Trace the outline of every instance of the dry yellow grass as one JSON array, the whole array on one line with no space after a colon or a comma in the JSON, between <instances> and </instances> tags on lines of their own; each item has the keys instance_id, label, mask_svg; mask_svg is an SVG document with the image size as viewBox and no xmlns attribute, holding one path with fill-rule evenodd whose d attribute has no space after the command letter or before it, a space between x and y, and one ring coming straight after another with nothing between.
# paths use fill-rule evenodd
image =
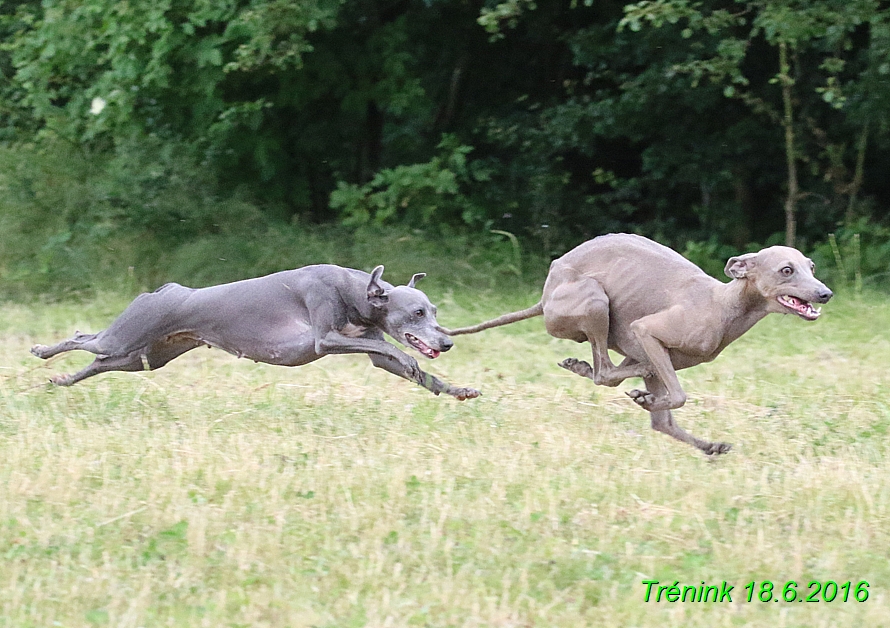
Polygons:
<instances>
[{"instance_id":1,"label":"dry yellow grass","mask_svg":"<svg viewBox=\"0 0 890 628\"><path fill-rule=\"evenodd\" d=\"M28 355L29 345L65 337L75 328L99 330L126 302L117 296L80 305L2 306L0 363L0 626L373 626L890 626L887 584L890 575L889 302L881 298L832 302L816 324L772 316L715 361L681 374L690 398L677 420L696 435L735 443L731 454L712 460L648 428L646 415L622 394L633 384L603 389L554 366L566 356L586 357L587 347L550 339L539 319L460 339L455 349L427 367L454 383L478 386L485 397L459 404L373 369L364 357L332 357L296 370L256 365L213 350L197 350L155 373L103 375L64 390L43 384L50 373L80 368L87 356L56 358L47 365ZM804 596L809 580L871 583L867 602L747 603L744 586L751 581L797 582ZM643 579L669 584L733 584L732 603L645 603ZM471 313L446 296L438 298L443 324L468 323L499 312L483 295Z\"/></svg>"}]
</instances>

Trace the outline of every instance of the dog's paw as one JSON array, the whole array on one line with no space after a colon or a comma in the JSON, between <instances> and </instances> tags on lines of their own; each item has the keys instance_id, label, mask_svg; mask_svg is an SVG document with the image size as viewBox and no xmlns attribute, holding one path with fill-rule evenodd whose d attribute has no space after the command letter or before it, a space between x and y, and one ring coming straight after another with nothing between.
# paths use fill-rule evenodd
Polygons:
<instances>
[{"instance_id":1,"label":"dog's paw","mask_svg":"<svg viewBox=\"0 0 890 628\"><path fill-rule=\"evenodd\" d=\"M72 375L58 374L50 378L49 380L52 384L65 387L70 386L74 383L74 379Z\"/></svg>"},{"instance_id":2,"label":"dog's paw","mask_svg":"<svg viewBox=\"0 0 890 628\"><path fill-rule=\"evenodd\" d=\"M46 359L46 354L49 348L48 346L39 344L32 347L31 346L30 353L35 356L42 359Z\"/></svg>"},{"instance_id":3,"label":"dog's paw","mask_svg":"<svg viewBox=\"0 0 890 628\"><path fill-rule=\"evenodd\" d=\"M589 363L575 358L567 358L558 364L560 367L570 371L580 376L587 378L593 378L593 369Z\"/></svg>"},{"instance_id":4,"label":"dog's paw","mask_svg":"<svg viewBox=\"0 0 890 628\"><path fill-rule=\"evenodd\" d=\"M479 397L482 393L477 390L470 388L460 387L462 388L454 388L448 391L450 395L454 396L457 400L462 401L469 399L475 398Z\"/></svg>"},{"instance_id":5,"label":"dog's paw","mask_svg":"<svg viewBox=\"0 0 890 628\"><path fill-rule=\"evenodd\" d=\"M626 395L632 399L636 403L648 411L655 401L655 396L651 393L644 390L635 389L627 392Z\"/></svg>"},{"instance_id":6,"label":"dog's paw","mask_svg":"<svg viewBox=\"0 0 890 628\"><path fill-rule=\"evenodd\" d=\"M675 400L668 396L664 396L658 397L648 391L635 389L625 393L640 406L649 412L653 412L676 409L683 406L686 400L684 395L681 399Z\"/></svg>"},{"instance_id":7,"label":"dog's paw","mask_svg":"<svg viewBox=\"0 0 890 628\"><path fill-rule=\"evenodd\" d=\"M702 447L702 451L709 456L723 454L728 453L731 449L733 445L726 443L714 442L716 443L708 443L706 447Z\"/></svg>"}]
</instances>

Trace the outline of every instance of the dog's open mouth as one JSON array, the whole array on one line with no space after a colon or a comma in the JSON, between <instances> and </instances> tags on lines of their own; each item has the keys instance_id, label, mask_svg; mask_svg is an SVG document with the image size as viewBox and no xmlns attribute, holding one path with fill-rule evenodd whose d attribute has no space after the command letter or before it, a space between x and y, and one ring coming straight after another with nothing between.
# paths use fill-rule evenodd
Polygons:
<instances>
[{"instance_id":1,"label":"dog's open mouth","mask_svg":"<svg viewBox=\"0 0 890 628\"><path fill-rule=\"evenodd\" d=\"M416 337L409 333L405 333L405 337L409 345L416 349L425 356L431 359L435 359L440 355L440 351L433 349Z\"/></svg>"},{"instance_id":2,"label":"dog's open mouth","mask_svg":"<svg viewBox=\"0 0 890 628\"><path fill-rule=\"evenodd\" d=\"M808 302L793 296L787 295L782 295L776 298L780 304L806 320L815 320L821 315L821 308L815 308Z\"/></svg>"}]
</instances>

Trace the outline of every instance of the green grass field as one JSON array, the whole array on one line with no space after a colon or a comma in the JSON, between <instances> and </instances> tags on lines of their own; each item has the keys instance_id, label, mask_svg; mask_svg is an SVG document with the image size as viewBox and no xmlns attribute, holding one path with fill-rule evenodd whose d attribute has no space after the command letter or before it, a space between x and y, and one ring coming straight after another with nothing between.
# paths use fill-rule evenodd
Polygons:
<instances>
[{"instance_id":1,"label":"green grass field","mask_svg":"<svg viewBox=\"0 0 890 628\"><path fill-rule=\"evenodd\" d=\"M49 374L77 370L90 359L85 355L60 356L44 363L29 355L28 346L103 328L129 301L111 293L80 304L0 305L0 627L161 626L255 627L519 626L890 626L890 299L839 294L816 323L771 315L715 361L680 373L690 401L675 415L680 424L700 437L734 443L732 453L714 460L649 429L647 415L622 394L637 383L602 389L555 366L564 357L588 358L588 346L549 338L540 319L459 339L454 350L425 367L453 383L477 386L485 396L462 403L430 393L372 367L365 357L330 357L297 370L259 365L214 350L198 349L155 373L99 375L67 390L46 385ZM430 284L442 325L461 325L535 303L537 286L505 298L485 289L458 295ZM759 602L760 582L773 581L775 597L790 579L806 597L809 581L870 582L868 600L800 602ZM733 585L732 603L643 602L649 578L668 585ZM745 585L756 580L755 602L747 603Z\"/></svg>"}]
</instances>

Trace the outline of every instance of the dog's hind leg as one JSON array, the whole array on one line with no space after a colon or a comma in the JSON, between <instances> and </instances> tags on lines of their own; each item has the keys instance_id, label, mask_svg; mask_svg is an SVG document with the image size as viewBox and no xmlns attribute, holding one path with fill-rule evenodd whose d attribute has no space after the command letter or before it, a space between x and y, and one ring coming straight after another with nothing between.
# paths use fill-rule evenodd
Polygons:
<instances>
[{"instance_id":1,"label":"dog's hind leg","mask_svg":"<svg viewBox=\"0 0 890 628\"><path fill-rule=\"evenodd\" d=\"M85 350L97 354L101 353L97 345L97 338L99 334L85 334L80 332L76 332L74 337L51 346L41 345L35 345L29 351L38 358L47 359L64 352L75 350Z\"/></svg>"},{"instance_id":2,"label":"dog's hind leg","mask_svg":"<svg viewBox=\"0 0 890 628\"><path fill-rule=\"evenodd\" d=\"M124 356L105 357L101 356L96 358L91 364L74 374L57 374L50 378L50 382L59 386L70 386L84 379L100 373L112 371L136 371L145 370L145 366L139 352L133 352L135 353Z\"/></svg>"},{"instance_id":3,"label":"dog's hind leg","mask_svg":"<svg viewBox=\"0 0 890 628\"><path fill-rule=\"evenodd\" d=\"M610 321L609 298L598 281L582 275L571 269L553 269L544 290L543 305L546 329L550 335L579 342L589 341L592 349L592 364L569 357L558 365L579 375L593 380L596 384L614 387L629 377L640 377L648 373L649 369L632 359L626 359L616 367L608 354L608 342Z\"/></svg>"},{"instance_id":4,"label":"dog's hind leg","mask_svg":"<svg viewBox=\"0 0 890 628\"><path fill-rule=\"evenodd\" d=\"M138 350L124 356L99 356L89 365L77 373L66 375L61 374L53 376L50 380L53 384L61 386L70 386L89 377L102 373L115 371L130 372L146 370L155 370L162 367L172 360L188 351L206 344L197 338L179 334L154 343L146 351Z\"/></svg>"},{"instance_id":5,"label":"dog's hind leg","mask_svg":"<svg viewBox=\"0 0 890 628\"><path fill-rule=\"evenodd\" d=\"M171 283L163 286L154 292L139 295L128 306L111 324L107 329L95 334L85 334L77 332L74 337L51 346L37 345L31 348L31 354L44 359L52 357L60 353L73 350L83 350L91 352L101 357L107 356L124 358L139 348L150 347L157 339L179 330L190 328L178 313L182 305L195 290Z\"/></svg>"}]
</instances>

